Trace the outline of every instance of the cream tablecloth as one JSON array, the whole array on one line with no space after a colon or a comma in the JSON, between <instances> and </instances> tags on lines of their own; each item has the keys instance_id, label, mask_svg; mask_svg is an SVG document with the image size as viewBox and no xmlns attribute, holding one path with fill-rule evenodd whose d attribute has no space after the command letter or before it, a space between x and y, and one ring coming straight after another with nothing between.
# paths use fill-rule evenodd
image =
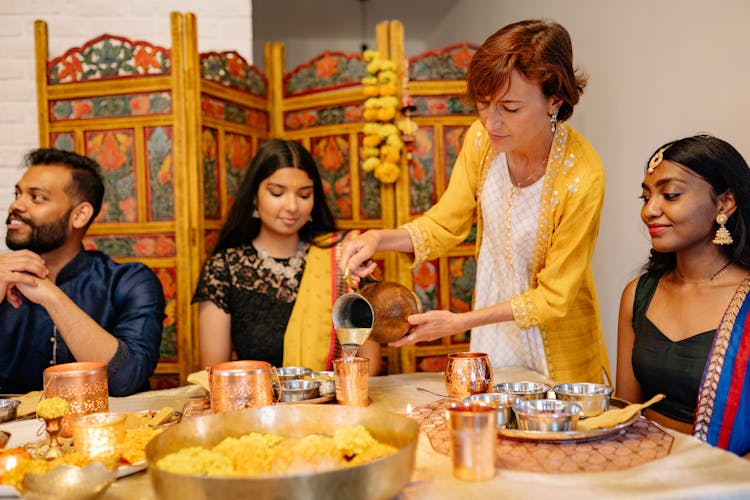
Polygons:
<instances>
[{"instance_id":1,"label":"cream tablecloth","mask_svg":"<svg viewBox=\"0 0 750 500\"><path fill-rule=\"evenodd\" d=\"M400 500L421 499L452 499L529 498L565 498L569 499L594 498L640 499L665 498L683 499L692 498L750 498L750 461L707 445L687 435L672 433L675 439L669 456L633 468L615 472L547 474L500 470L492 481L476 483L463 482L452 477L450 458L434 451L425 435L421 435L418 447L416 469L411 481L399 496ZM413 407L427 404L440 398L415 389L419 387L445 394L445 388L442 374L428 373L417 373L370 378L370 392L373 407L405 414L408 403ZM181 407L188 398L203 395L203 390L196 386L151 392L125 398L111 398L110 405L111 411L158 409L166 405ZM102 498L113 499L155 499L147 472L117 480ZM542 376L524 369L507 368L495 371L494 382L526 380L546 381Z\"/></svg>"}]
</instances>

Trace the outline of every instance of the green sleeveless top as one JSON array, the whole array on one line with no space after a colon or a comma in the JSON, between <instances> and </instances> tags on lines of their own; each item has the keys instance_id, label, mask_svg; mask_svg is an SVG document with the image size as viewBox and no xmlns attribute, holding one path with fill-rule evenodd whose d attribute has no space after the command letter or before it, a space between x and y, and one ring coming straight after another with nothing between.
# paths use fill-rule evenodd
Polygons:
<instances>
[{"instance_id":1,"label":"green sleeveless top","mask_svg":"<svg viewBox=\"0 0 750 500\"><path fill-rule=\"evenodd\" d=\"M657 287L661 274L646 273L640 277L636 287L633 309L633 328L635 337L632 355L632 363L635 376L640 385L644 401L659 393L665 394L666 398L653 406L653 409L666 416L682 422L693 423L697 402L698 392L709 353L711 349L716 330L701 333L677 342L672 341L663 334L646 316L649 305Z\"/></svg>"}]
</instances>

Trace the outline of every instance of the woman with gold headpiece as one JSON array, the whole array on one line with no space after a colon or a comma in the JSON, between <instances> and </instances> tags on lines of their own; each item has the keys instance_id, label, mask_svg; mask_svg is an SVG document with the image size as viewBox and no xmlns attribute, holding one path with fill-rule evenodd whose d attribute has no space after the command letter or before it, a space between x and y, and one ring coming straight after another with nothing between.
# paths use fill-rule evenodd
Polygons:
<instances>
[{"instance_id":1,"label":"woman with gold headpiece","mask_svg":"<svg viewBox=\"0 0 750 500\"><path fill-rule=\"evenodd\" d=\"M618 329L617 396L632 402L640 402L662 392L667 397L647 410L647 416L664 425L742 455L750 454L750 372L747 367L750 356L750 249L747 226L750 221L750 169L740 154L729 144L712 136L700 135L668 143L651 156L643 181L641 219L648 229L652 244L651 255L644 274L627 285L622 294Z\"/></svg>"},{"instance_id":2,"label":"woman with gold headpiece","mask_svg":"<svg viewBox=\"0 0 750 500\"><path fill-rule=\"evenodd\" d=\"M373 272L374 264L367 262L377 250L395 250L413 254L416 263L442 256L465 239L477 221L477 269L473 311L458 314L447 311L432 311L409 317L415 331L392 345L429 341L471 329L471 350L488 352L493 366L523 365L559 382L600 381L609 368L602 336L591 262L597 236L605 184L602 164L595 150L582 135L563 122L571 116L587 80L574 69L571 39L566 29L558 24L532 19L508 25L489 37L472 57L467 76L468 97L476 106L479 118L467 132L448 187L436 205L420 217L399 229L368 231L345 245L341 265L361 277Z\"/></svg>"},{"instance_id":3,"label":"woman with gold headpiece","mask_svg":"<svg viewBox=\"0 0 750 500\"><path fill-rule=\"evenodd\" d=\"M345 291L343 278L336 265L341 246L346 237L337 230L334 218L327 204L317 166L310 153L297 142L274 139L266 142L260 147L241 184L212 254L205 264L193 300L199 304L200 351L203 367L230 360L233 349L238 358L267 361L275 366L304 366L314 371L331 370L333 357L340 351L332 324L332 306L339 294ZM372 374L378 373L380 365L379 344L368 340L358 354L370 359L369 367Z\"/></svg>"}]
</instances>

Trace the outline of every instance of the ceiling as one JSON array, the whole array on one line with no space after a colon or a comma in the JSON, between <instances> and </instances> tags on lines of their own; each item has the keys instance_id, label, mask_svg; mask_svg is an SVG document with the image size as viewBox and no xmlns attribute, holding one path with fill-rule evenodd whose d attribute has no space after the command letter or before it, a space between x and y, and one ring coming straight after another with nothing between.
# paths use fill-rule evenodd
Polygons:
<instances>
[{"instance_id":1,"label":"ceiling","mask_svg":"<svg viewBox=\"0 0 750 500\"><path fill-rule=\"evenodd\" d=\"M267 42L285 42L302 38L331 40L340 39L347 41L347 47L330 46L330 50L357 51L363 41L373 48L375 25L383 20L398 19L407 27L406 33L407 39L423 40L428 39L439 22L459 1L453 0L252 0L253 51L255 64L262 64L263 44ZM351 47L351 39L358 40L357 47Z\"/></svg>"}]
</instances>

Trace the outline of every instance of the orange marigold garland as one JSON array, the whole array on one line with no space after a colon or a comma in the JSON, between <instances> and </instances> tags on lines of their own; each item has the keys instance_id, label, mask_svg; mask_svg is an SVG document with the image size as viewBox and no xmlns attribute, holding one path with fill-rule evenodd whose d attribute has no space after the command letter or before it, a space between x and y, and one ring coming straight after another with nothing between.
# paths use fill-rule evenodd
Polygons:
<instances>
[{"instance_id":1,"label":"orange marigold garland","mask_svg":"<svg viewBox=\"0 0 750 500\"><path fill-rule=\"evenodd\" d=\"M395 69L395 64L391 60L381 59L378 51L366 50L362 55L367 64L368 77L362 78L363 92L366 97L363 114L365 122L363 129L365 136L363 140L361 155L365 159L362 165L363 171L372 172L377 179L384 183L393 183L398 179L400 171L399 166L404 145L399 129L396 125L397 111L399 104L399 100L396 95L398 91L398 79Z\"/></svg>"}]
</instances>

